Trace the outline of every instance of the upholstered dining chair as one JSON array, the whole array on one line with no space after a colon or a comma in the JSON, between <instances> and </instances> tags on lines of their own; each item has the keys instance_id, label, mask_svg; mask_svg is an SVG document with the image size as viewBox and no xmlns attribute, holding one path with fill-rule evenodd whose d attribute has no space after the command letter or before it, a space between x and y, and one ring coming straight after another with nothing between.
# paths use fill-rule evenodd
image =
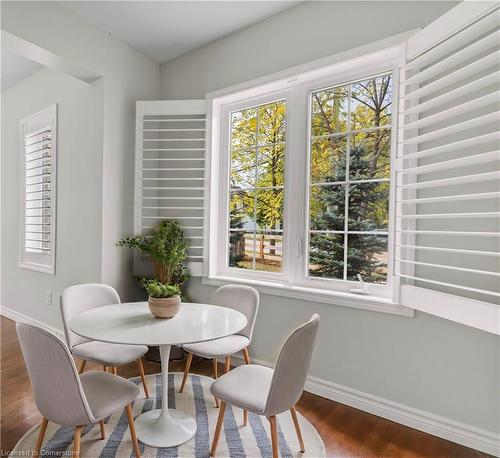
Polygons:
<instances>
[{"instance_id":1,"label":"upholstered dining chair","mask_svg":"<svg viewBox=\"0 0 500 458\"><path fill-rule=\"evenodd\" d=\"M302 394L319 326L319 315L314 314L308 322L302 325L292 332L283 346L274 369L258 365L246 365L240 366L223 375L212 384L211 389L212 394L221 401L221 404L211 450L211 456L215 456L218 442L223 424L227 403L268 418L270 423L272 450L273 458L278 458L278 432L276 415L286 411L290 409L301 452L305 451L304 444L296 412L295 405Z\"/></svg>"},{"instance_id":2,"label":"upholstered dining chair","mask_svg":"<svg viewBox=\"0 0 500 458\"><path fill-rule=\"evenodd\" d=\"M231 356L241 350L246 364L250 364L250 360L249 353L247 348L251 342L254 327L259 304L259 295L258 291L251 287L240 285L226 285L217 289L211 300L211 304L233 309L243 313L247 319L247 326L237 334L209 341L185 345L183 346L184 350L188 352L183 378L179 392L183 392L189 372L193 356L194 355L213 360L213 377L217 380L217 363L218 359L224 359L225 363L225 372L229 371L231 360ZM215 398L216 405L219 406L217 398Z\"/></svg>"},{"instance_id":3,"label":"upholstered dining chair","mask_svg":"<svg viewBox=\"0 0 500 458\"><path fill-rule=\"evenodd\" d=\"M136 360L145 394L148 399L149 395L142 362L142 357L148 350L148 346L138 345L129 345L108 343L88 340L72 332L68 325L72 318L80 313L93 308L108 305L118 304L121 302L118 293L110 286L103 284L81 284L66 288L61 295L61 309L67 345L74 356L82 360L79 369L79 373L83 372L87 360L103 366L104 372L109 367L116 376L118 367Z\"/></svg>"},{"instance_id":4,"label":"upholstered dining chair","mask_svg":"<svg viewBox=\"0 0 500 458\"><path fill-rule=\"evenodd\" d=\"M105 438L104 419L122 408L126 409L135 456L140 457L131 406L131 402L139 395L140 391L134 383L107 372L91 371L79 375L69 349L61 339L44 330L27 324L17 323L16 329L30 379L37 408L43 416L33 456L39 455L49 420L60 425L74 427L74 456L79 456L81 435L84 425L100 423L101 440Z\"/></svg>"}]
</instances>

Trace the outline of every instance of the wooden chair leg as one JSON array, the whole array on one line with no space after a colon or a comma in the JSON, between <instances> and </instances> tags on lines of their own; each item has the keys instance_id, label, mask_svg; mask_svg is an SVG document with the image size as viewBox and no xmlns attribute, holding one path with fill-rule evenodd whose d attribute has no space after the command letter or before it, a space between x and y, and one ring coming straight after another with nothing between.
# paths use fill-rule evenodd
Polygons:
<instances>
[{"instance_id":1,"label":"wooden chair leg","mask_svg":"<svg viewBox=\"0 0 500 458\"><path fill-rule=\"evenodd\" d=\"M117 375L117 368L115 365L112 369L113 374L116 375Z\"/></svg>"},{"instance_id":2,"label":"wooden chair leg","mask_svg":"<svg viewBox=\"0 0 500 458\"><path fill-rule=\"evenodd\" d=\"M243 350L243 354L245 362L247 365L251 363L250 360L248 349L249 348L244 348Z\"/></svg>"},{"instance_id":3,"label":"wooden chair leg","mask_svg":"<svg viewBox=\"0 0 500 458\"><path fill-rule=\"evenodd\" d=\"M211 449L210 454L210 456L214 457L215 455L219 439L223 424L224 417L226 408L226 402L222 400L221 404L217 422Z\"/></svg>"},{"instance_id":4,"label":"wooden chair leg","mask_svg":"<svg viewBox=\"0 0 500 458\"><path fill-rule=\"evenodd\" d=\"M106 372L107 372L107 368L104 364L102 367L103 367L103 371Z\"/></svg>"},{"instance_id":5,"label":"wooden chair leg","mask_svg":"<svg viewBox=\"0 0 500 458\"><path fill-rule=\"evenodd\" d=\"M229 372L230 368L231 358L232 357L228 356L225 359L225 373Z\"/></svg>"},{"instance_id":6,"label":"wooden chair leg","mask_svg":"<svg viewBox=\"0 0 500 458\"><path fill-rule=\"evenodd\" d=\"M290 410L292 417L293 422L297 436L300 448L300 450L303 454L305 452L305 448L304 443L299 424L295 407L292 407Z\"/></svg>"},{"instance_id":7,"label":"wooden chair leg","mask_svg":"<svg viewBox=\"0 0 500 458\"><path fill-rule=\"evenodd\" d=\"M134 451L136 458L140 458L141 455L137 439L134 421L131 406L132 405L128 404L125 409L127 414L129 426L130 429L133 446Z\"/></svg>"},{"instance_id":8,"label":"wooden chair leg","mask_svg":"<svg viewBox=\"0 0 500 458\"><path fill-rule=\"evenodd\" d=\"M272 416L268 418L270 423L271 432L272 452L272 457L274 458L278 458L279 454L278 449L278 439L277 428L276 417Z\"/></svg>"},{"instance_id":9,"label":"wooden chair leg","mask_svg":"<svg viewBox=\"0 0 500 458\"><path fill-rule=\"evenodd\" d=\"M41 449L43 441L46 431L48 423L48 419L44 417L43 417L40 425L40 429L35 447L34 452L34 456L39 456L40 454Z\"/></svg>"},{"instance_id":10,"label":"wooden chair leg","mask_svg":"<svg viewBox=\"0 0 500 458\"><path fill-rule=\"evenodd\" d=\"M106 434L105 429L104 420L100 420L99 424L100 424L101 439L105 439L106 438Z\"/></svg>"},{"instance_id":11,"label":"wooden chair leg","mask_svg":"<svg viewBox=\"0 0 500 458\"><path fill-rule=\"evenodd\" d=\"M142 358L139 358L137 361L139 371L143 386L146 398L149 398L149 394L145 376L143 364L142 362Z\"/></svg>"},{"instance_id":12,"label":"wooden chair leg","mask_svg":"<svg viewBox=\"0 0 500 458\"><path fill-rule=\"evenodd\" d=\"M80 455L80 449L81 435L83 427L84 426L77 426L76 428L75 426L74 437L74 451L73 456L75 457L79 457Z\"/></svg>"},{"instance_id":13,"label":"wooden chair leg","mask_svg":"<svg viewBox=\"0 0 500 458\"><path fill-rule=\"evenodd\" d=\"M193 355L192 353L188 353L186 362L184 370L184 373L179 393L182 393L184 389L188 376L192 361Z\"/></svg>"},{"instance_id":14,"label":"wooden chair leg","mask_svg":"<svg viewBox=\"0 0 500 458\"><path fill-rule=\"evenodd\" d=\"M247 410L243 410L243 425L246 426L247 426L248 420L248 412Z\"/></svg>"},{"instance_id":15,"label":"wooden chair leg","mask_svg":"<svg viewBox=\"0 0 500 458\"><path fill-rule=\"evenodd\" d=\"M86 363L86 360L82 360L80 364L78 372L79 372L79 374L83 373Z\"/></svg>"},{"instance_id":16,"label":"wooden chair leg","mask_svg":"<svg viewBox=\"0 0 500 458\"><path fill-rule=\"evenodd\" d=\"M218 378L218 362L217 358L213 358L212 363L213 361L213 378L216 379ZM219 403L218 399L214 397L216 408L219 408Z\"/></svg>"}]
</instances>

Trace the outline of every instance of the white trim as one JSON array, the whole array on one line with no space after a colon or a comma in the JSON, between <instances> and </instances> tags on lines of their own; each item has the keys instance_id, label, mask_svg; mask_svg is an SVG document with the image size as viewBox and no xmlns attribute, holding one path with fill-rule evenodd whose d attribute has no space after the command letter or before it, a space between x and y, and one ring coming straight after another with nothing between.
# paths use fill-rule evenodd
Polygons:
<instances>
[{"instance_id":1,"label":"white trim","mask_svg":"<svg viewBox=\"0 0 500 458\"><path fill-rule=\"evenodd\" d=\"M58 328L52 326L35 319L15 310L5 306L1 305L0 308L0 315L12 320L16 322L20 322L40 327L54 334L58 337L64 340L64 332L62 329Z\"/></svg>"},{"instance_id":2,"label":"white trim","mask_svg":"<svg viewBox=\"0 0 500 458\"><path fill-rule=\"evenodd\" d=\"M394 303L390 299L372 296L366 296L353 293L343 292L300 286L296 286L280 283L267 282L245 278L219 277L203 277L201 281L203 285L218 286L229 284L246 284L251 285L257 289L260 293L309 301L373 311L392 314L409 317L414 317L414 310L410 308Z\"/></svg>"},{"instance_id":3,"label":"white trim","mask_svg":"<svg viewBox=\"0 0 500 458\"><path fill-rule=\"evenodd\" d=\"M320 378L309 375L306 380L305 391L335 401L421 431L495 456L500 456L500 437L496 433L429 412L396 402ZM251 362L270 367L275 367L270 362L259 360L251 357ZM243 358L238 355L233 355L232 360L235 365L244 364Z\"/></svg>"}]
</instances>

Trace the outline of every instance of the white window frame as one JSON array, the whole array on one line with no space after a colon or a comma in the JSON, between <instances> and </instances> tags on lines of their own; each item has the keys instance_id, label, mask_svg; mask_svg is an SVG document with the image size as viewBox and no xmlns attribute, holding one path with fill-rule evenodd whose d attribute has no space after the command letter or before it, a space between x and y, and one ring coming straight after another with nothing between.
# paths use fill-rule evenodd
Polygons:
<instances>
[{"instance_id":1,"label":"white window frame","mask_svg":"<svg viewBox=\"0 0 500 458\"><path fill-rule=\"evenodd\" d=\"M280 100L285 101L288 114L288 104L291 95L289 91L285 91L264 95L260 97L249 99L224 106L222 111L221 134L221 151L229 153L230 149L230 121L231 113L240 111L248 108L260 106ZM220 225L218 246L222 248L229 246L229 216L230 172L230 154L221 154L220 163L221 172L222 171L219 188L220 197L219 214ZM240 276L247 277L251 279L262 279L264 275L276 282L285 282L286 278L285 269L281 272L265 272L248 269L243 272L241 268L231 267L227 266L227 261L228 247L217 259L218 264L217 271L224 276ZM287 195L286 188L287 178L285 173L284 202L284 215L288 211L289 199ZM285 137L285 171L286 167L287 155L290 143L288 134ZM282 266L286 266L288 259L287 250L283 244ZM283 219L283 235L287 232L288 217ZM287 241L284 236L283 243L286 245ZM288 124L285 129L288 131Z\"/></svg>"},{"instance_id":2,"label":"white window frame","mask_svg":"<svg viewBox=\"0 0 500 458\"><path fill-rule=\"evenodd\" d=\"M56 217L57 211L56 193L57 177L57 103L20 120L19 155L19 182L20 188L19 193L20 197L19 220L19 267L44 273L55 275L56 267L56 237L57 221ZM48 253L39 253L31 252L25 249L26 227L26 172L25 139L28 131L32 133L50 126L51 133L50 144L50 195L50 232L48 241L50 247Z\"/></svg>"},{"instance_id":3,"label":"white window frame","mask_svg":"<svg viewBox=\"0 0 500 458\"><path fill-rule=\"evenodd\" d=\"M207 164L207 226L205 242L207 257L204 268L204 283L214 285L235 282L255 285L261 292L365 309L374 310L413 317L413 310L397 304L394 300L393 268L394 224L394 161L397 142L398 65L401 58L401 48L399 44L367 54L361 53L328 66L324 61L310 64L305 71L272 80L272 74L264 84L249 83L235 88L208 95ZM308 207L306 194L308 187L310 91L358 80L386 72L393 72L393 97L391 133L391 170L388 269L387 285L370 284L370 295L355 294L348 290L359 284L346 280L337 280L306 277L306 240L308 223ZM287 116L285 171L284 238L283 251L283 273L272 275L268 272L259 272L227 267L227 236L228 230L227 204L229 172L228 137L230 112L271 101L286 98L282 94L286 94ZM290 198L290 183L304 191ZM307 154L297 154L306 150ZM400 44L401 38L395 38Z\"/></svg>"}]
</instances>

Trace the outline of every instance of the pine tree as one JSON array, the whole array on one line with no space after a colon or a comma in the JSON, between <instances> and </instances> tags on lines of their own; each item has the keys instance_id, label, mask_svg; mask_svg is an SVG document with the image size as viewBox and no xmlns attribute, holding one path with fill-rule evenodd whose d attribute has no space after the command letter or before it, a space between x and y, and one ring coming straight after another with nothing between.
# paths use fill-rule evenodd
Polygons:
<instances>
[{"instance_id":1,"label":"pine tree","mask_svg":"<svg viewBox=\"0 0 500 458\"><path fill-rule=\"evenodd\" d=\"M350 184L349 198L348 227L350 231L374 231L379 228L376 222L377 217L373 213L377 211L377 206L386 200L386 185L377 182ZM372 282L379 282L385 280L385 276L379 270L384 265L375 258L375 253L386 250L386 243L376 235L367 234L361 235L349 234L349 247L347 259L347 279L355 280L358 273L362 275L365 280ZM344 234L313 234L311 239L310 262L314 267L311 271L312 275L316 276L342 279L344 267ZM317 196L321 210L313 218L311 222L311 230L344 230L345 204L345 185L333 185L320 187ZM351 175L370 178L372 171L363 146L357 146L350 151L350 167ZM333 174L327 178L325 182L343 182L346 178L346 171L345 154L343 154Z\"/></svg>"}]
</instances>

